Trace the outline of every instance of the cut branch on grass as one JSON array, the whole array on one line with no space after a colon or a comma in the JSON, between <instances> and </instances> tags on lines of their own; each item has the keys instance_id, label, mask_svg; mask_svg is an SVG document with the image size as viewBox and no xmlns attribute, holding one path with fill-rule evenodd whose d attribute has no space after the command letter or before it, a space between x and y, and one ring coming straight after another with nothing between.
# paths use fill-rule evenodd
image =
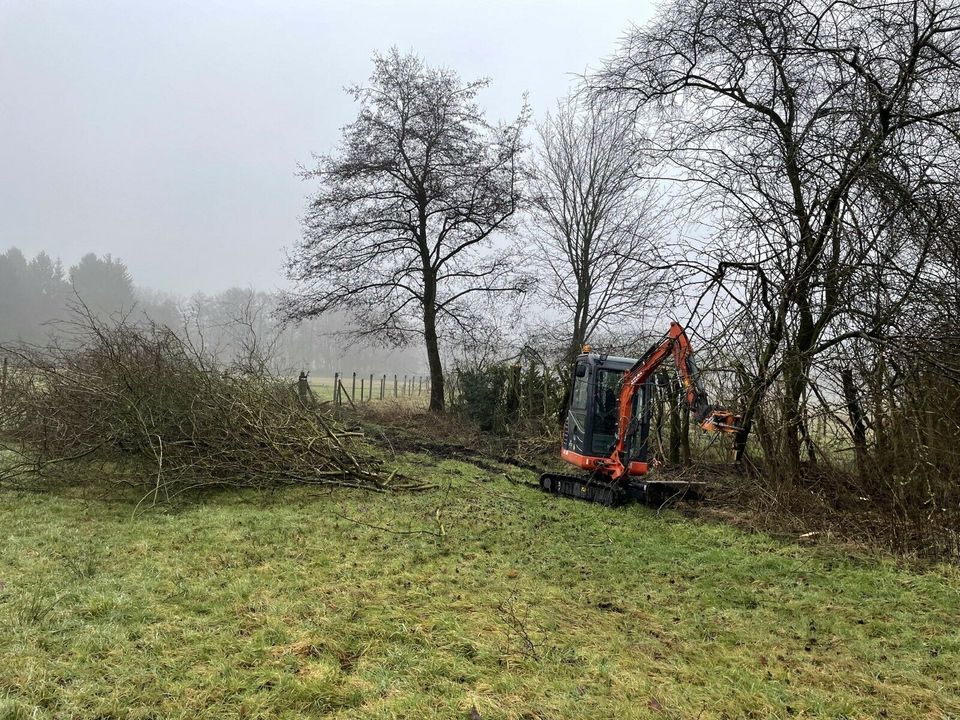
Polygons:
<instances>
[{"instance_id":1,"label":"cut branch on grass","mask_svg":"<svg viewBox=\"0 0 960 720\"><path fill-rule=\"evenodd\" d=\"M540 655L527 627L529 619L529 608L521 609L518 605L518 593L515 591L498 605L497 610L507 629L505 655L512 652L511 646L516 641L520 655L539 661Z\"/></svg>"}]
</instances>

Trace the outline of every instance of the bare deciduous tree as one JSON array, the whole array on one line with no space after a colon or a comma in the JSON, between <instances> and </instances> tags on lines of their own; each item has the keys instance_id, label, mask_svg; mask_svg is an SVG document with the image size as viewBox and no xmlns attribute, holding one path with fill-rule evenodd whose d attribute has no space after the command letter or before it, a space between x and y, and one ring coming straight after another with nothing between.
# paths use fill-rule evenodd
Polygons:
<instances>
[{"instance_id":1,"label":"bare deciduous tree","mask_svg":"<svg viewBox=\"0 0 960 720\"><path fill-rule=\"evenodd\" d=\"M573 96L559 102L554 114L548 116L538 128L540 143L536 159L531 193L534 264L543 270L542 290L550 306L559 306L563 314L562 339L568 364L576 357L585 341L598 329L614 330L625 320L639 317L652 287L650 272L644 270L644 259L657 236L654 189L637 181L638 155L631 116L608 104L592 103Z\"/></svg>"},{"instance_id":2,"label":"bare deciduous tree","mask_svg":"<svg viewBox=\"0 0 960 720\"><path fill-rule=\"evenodd\" d=\"M444 408L443 371L439 343L444 325L468 328L476 294L509 294L524 289L509 256L492 243L497 233L509 229L521 198L520 162L524 148L521 136L529 115L526 105L513 123L491 126L474 99L488 81L464 82L451 70L430 67L414 54L401 55L395 48L385 55L374 55L374 71L367 86L356 86L349 91L360 105L359 117L344 128L342 144L335 154L319 157L316 169L303 172L304 178L319 180L320 188L309 204L303 238L289 257L288 273L298 286L286 301L286 315L295 320L339 310L349 311L357 325L357 334L399 346L420 337L425 345L431 376L431 410Z\"/></svg>"},{"instance_id":3,"label":"bare deciduous tree","mask_svg":"<svg viewBox=\"0 0 960 720\"><path fill-rule=\"evenodd\" d=\"M804 403L814 359L853 338L884 343L889 326L918 288L932 241L950 217L936 197L942 186L958 184L955 150L960 133L960 7L940 0L884 0L867 4L819 0L699 0L667 4L653 24L635 31L597 79L598 90L629 102L656 127L651 133L670 176L684 181L686 199L710 211L718 232L699 266L711 288L735 309L721 319L727 331L739 329L756 340L755 353L745 364L752 377L737 454L742 458L747 435L770 386L778 382L782 389L780 454L791 477L796 474L805 440ZM882 301L866 314L858 300L869 287Z\"/></svg>"}]
</instances>

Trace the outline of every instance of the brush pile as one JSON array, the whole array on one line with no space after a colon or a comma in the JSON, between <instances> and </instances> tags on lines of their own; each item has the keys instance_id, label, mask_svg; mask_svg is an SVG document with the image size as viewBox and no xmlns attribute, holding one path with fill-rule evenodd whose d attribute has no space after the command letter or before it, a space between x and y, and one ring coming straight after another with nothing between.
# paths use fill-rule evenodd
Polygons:
<instances>
[{"instance_id":1,"label":"brush pile","mask_svg":"<svg viewBox=\"0 0 960 720\"><path fill-rule=\"evenodd\" d=\"M151 488L157 498L170 497L185 490L212 487L266 487L295 483L326 484L380 490L418 487L413 482L386 472L358 431L348 429L316 403L299 395L290 382L266 372L264 363L221 364L167 327L153 325L142 327L121 322L106 324L86 316L66 339L49 347L7 350L17 366L6 378L0 406L0 451L6 456L0 470L0 482L48 475L60 468L62 475L75 474L79 463L93 464L107 476Z\"/></svg>"}]
</instances>

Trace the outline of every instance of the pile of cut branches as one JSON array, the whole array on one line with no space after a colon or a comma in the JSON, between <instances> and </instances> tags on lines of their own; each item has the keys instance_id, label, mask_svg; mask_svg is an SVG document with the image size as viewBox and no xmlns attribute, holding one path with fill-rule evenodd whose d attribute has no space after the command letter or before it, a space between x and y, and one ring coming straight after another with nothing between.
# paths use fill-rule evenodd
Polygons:
<instances>
[{"instance_id":1,"label":"pile of cut branches","mask_svg":"<svg viewBox=\"0 0 960 720\"><path fill-rule=\"evenodd\" d=\"M315 402L303 400L289 381L264 371L264 363L224 367L169 328L157 325L139 326L122 321L106 323L84 314L66 339L46 347L6 349L16 368L6 380L0 411L0 453L6 455L0 468L0 480L27 482L29 477L75 474L78 463L96 464L105 475L151 489L155 498L168 498L185 490L212 487L265 487L295 483L326 484L379 490L420 487L414 482L385 471L358 431L350 430Z\"/></svg>"}]
</instances>

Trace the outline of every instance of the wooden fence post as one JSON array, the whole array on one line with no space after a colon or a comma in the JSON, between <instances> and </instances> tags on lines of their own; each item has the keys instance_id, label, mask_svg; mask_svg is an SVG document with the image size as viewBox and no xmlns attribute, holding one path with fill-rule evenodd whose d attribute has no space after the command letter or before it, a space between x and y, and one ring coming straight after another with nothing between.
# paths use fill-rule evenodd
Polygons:
<instances>
[{"instance_id":1,"label":"wooden fence post","mask_svg":"<svg viewBox=\"0 0 960 720\"><path fill-rule=\"evenodd\" d=\"M369 377L369 383L368 400L372 400L373 387L374 381L374 377L372 373L371 373Z\"/></svg>"},{"instance_id":2,"label":"wooden fence post","mask_svg":"<svg viewBox=\"0 0 960 720\"><path fill-rule=\"evenodd\" d=\"M3 401L6 393L7 382L8 378L8 358L5 356L2 363L2 375L0 375L0 404Z\"/></svg>"},{"instance_id":3,"label":"wooden fence post","mask_svg":"<svg viewBox=\"0 0 960 720\"><path fill-rule=\"evenodd\" d=\"M398 383L397 374L395 374L394 377L394 397L397 398L398 396Z\"/></svg>"},{"instance_id":4,"label":"wooden fence post","mask_svg":"<svg viewBox=\"0 0 960 720\"><path fill-rule=\"evenodd\" d=\"M380 390L380 400L384 399L385 390L386 374L383 374L381 379Z\"/></svg>"},{"instance_id":5,"label":"wooden fence post","mask_svg":"<svg viewBox=\"0 0 960 720\"><path fill-rule=\"evenodd\" d=\"M339 381L339 373L335 371L334 380L334 384L333 399L335 404L340 404Z\"/></svg>"},{"instance_id":6,"label":"wooden fence post","mask_svg":"<svg viewBox=\"0 0 960 720\"><path fill-rule=\"evenodd\" d=\"M360 391L361 389L360 396L360 402L362 403L364 399L364 378L361 378Z\"/></svg>"},{"instance_id":7,"label":"wooden fence post","mask_svg":"<svg viewBox=\"0 0 960 720\"><path fill-rule=\"evenodd\" d=\"M298 395L301 402L304 406L308 405L310 400L310 390L308 378L306 371L301 371L298 378ZM4 363L4 372L6 369L6 360Z\"/></svg>"},{"instance_id":8,"label":"wooden fence post","mask_svg":"<svg viewBox=\"0 0 960 720\"><path fill-rule=\"evenodd\" d=\"M351 398L352 402L356 400L356 374L355 370L352 374Z\"/></svg>"},{"instance_id":9,"label":"wooden fence post","mask_svg":"<svg viewBox=\"0 0 960 720\"><path fill-rule=\"evenodd\" d=\"M351 393L348 393L346 388L343 383L341 377L340 381L340 388L342 391L343 395L346 395L348 401L353 409L356 410L356 406L352 397Z\"/></svg>"}]
</instances>

